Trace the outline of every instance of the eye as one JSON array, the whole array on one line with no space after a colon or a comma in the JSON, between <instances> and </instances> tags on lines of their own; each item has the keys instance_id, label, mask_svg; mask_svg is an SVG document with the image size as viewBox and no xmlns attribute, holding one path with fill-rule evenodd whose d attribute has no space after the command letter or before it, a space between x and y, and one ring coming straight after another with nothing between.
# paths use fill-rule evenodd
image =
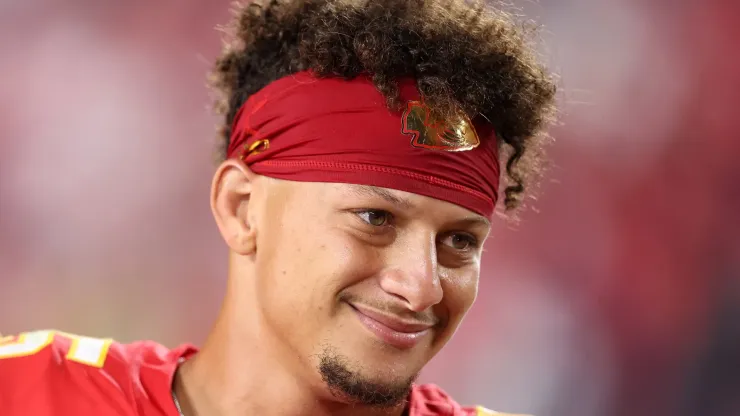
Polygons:
<instances>
[{"instance_id":1,"label":"eye","mask_svg":"<svg viewBox=\"0 0 740 416\"><path fill-rule=\"evenodd\" d=\"M377 227L381 227L387 225L391 222L392 216L389 212L382 210L365 210L356 212L357 215L365 222L373 226Z\"/></svg>"},{"instance_id":2,"label":"eye","mask_svg":"<svg viewBox=\"0 0 740 416\"><path fill-rule=\"evenodd\" d=\"M456 250L461 251L468 251L477 248L478 244L478 240L473 236L468 234L462 233L453 233L446 236L442 239L442 243Z\"/></svg>"}]
</instances>

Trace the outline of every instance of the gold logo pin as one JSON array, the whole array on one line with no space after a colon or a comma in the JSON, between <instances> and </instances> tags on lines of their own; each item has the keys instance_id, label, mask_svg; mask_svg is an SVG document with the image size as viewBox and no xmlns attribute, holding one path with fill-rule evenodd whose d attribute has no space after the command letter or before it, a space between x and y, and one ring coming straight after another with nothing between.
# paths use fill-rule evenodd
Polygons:
<instances>
[{"instance_id":1,"label":"gold logo pin","mask_svg":"<svg viewBox=\"0 0 740 416\"><path fill-rule=\"evenodd\" d=\"M433 150L454 152L471 150L479 145L480 141L470 121L465 116L455 122L444 121L433 118L429 109L419 101L409 101L402 117L402 133L412 136L411 146Z\"/></svg>"}]
</instances>

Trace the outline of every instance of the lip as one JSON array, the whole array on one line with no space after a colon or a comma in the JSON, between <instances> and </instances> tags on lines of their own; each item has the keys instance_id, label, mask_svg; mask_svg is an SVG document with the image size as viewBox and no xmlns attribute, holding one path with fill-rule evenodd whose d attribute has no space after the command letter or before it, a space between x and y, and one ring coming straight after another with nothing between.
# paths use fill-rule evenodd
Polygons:
<instances>
[{"instance_id":1,"label":"lip","mask_svg":"<svg viewBox=\"0 0 740 416\"><path fill-rule=\"evenodd\" d=\"M416 322L409 322L364 308L349 304L356 314L361 323L371 332L383 341L391 345L400 349L409 349L415 346L426 336L431 332L432 325Z\"/></svg>"}]
</instances>

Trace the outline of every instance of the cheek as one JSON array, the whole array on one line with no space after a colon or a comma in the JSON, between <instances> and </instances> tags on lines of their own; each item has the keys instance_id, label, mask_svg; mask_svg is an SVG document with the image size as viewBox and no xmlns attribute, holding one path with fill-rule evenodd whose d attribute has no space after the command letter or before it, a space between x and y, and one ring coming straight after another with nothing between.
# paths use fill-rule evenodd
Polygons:
<instances>
[{"instance_id":1,"label":"cheek","mask_svg":"<svg viewBox=\"0 0 740 416\"><path fill-rule=\"evenodd\" d=\"M258 285L258 295L269 298L272 305L283 307L288 303L293 309L305 302L305 298L312 296L317 265L324 250L320 241L306 241L302 233L284 228L278 232L273 234L264 242L270 247L260 253L258 248L258 259L255 278ZM300 303L296 303L301 297L304 301Z\"/></svg>"},{"instance_id":2,"label":"cheek","mask_svg":"<svg viewBox=\"0 0 740 416\"><path fill-rule=\"evenodd\" d=\"M441 282L444 293L444 302L449 312L450 324L455 326L459 324L476 299L478 289L479 273L477 269L463 272L458 271L444 270L441 274Z\"/></svg>"},{"instance_id":3,"label":"cheek","mask_svg":"<svg viewBox=\"0 0 740 416\"><path fill-rule=\"evenodd\" d=\"M373 247L351 236L344 232L340 231L337 233L342 235L333 236L335 243L329 262L337 273L337 283L340 290L365 280L369 277L377 274L382 264L382 253L381 249Z\"/></svg>"},{"instance_id":4,"label":"cheek","mask_svg":"<svg viewBox=\"0 0 740 416\"><path fill-rule=\"evenodd\" d=\"M375 256L372 251L342 230L334 230L323 227L302 227L300 229L285 223L281 228L266 237L264 243L268 246L261 253L258 247L259 266L257 272L258 288L257 295L265 309L284 311L289 316L304 316L308 313L317 317L333 315L339 305L336 298L340 291L366 278L371 271Z\"/></svg>"},{"instance_id":5,"label":"cheek","mask_svg":"<svg viewBox=\"0 0 740 416\"><path fill-rule=\"evenodd\" d=\"M316 247L307 244L303 237L304 233L291 222L283 219L279 223L263 228L258 236L258 241L254 267L255 291L256 300L260 307L266 314L273 315L273 319L282 319L301 313L305 303L305 298L310 295L310 281L307 277L310 273L311 267L310 263L314 257L311 252L316 251Z\"/></svg>"}]
</instances>

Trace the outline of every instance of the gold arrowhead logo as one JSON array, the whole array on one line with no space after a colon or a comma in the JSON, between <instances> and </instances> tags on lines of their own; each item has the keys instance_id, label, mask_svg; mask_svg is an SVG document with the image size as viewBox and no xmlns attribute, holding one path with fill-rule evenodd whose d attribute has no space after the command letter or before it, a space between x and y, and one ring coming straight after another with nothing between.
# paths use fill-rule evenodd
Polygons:
<instances>
[{"instance_id":1,"label":"gold arrowhead logo","mask_svg":"<svg viewBox=\"0 0 740 416\"><path fill-rule=\"evenodd\" d=\"M409 101L402 117L402 134L412 135L411 146L432 150L456 152L470 150L475 148L481 143L470 121L465 116L454 122L436 119L432 117L430 109L418 101Z\"/></svg>"}]
</instances>

